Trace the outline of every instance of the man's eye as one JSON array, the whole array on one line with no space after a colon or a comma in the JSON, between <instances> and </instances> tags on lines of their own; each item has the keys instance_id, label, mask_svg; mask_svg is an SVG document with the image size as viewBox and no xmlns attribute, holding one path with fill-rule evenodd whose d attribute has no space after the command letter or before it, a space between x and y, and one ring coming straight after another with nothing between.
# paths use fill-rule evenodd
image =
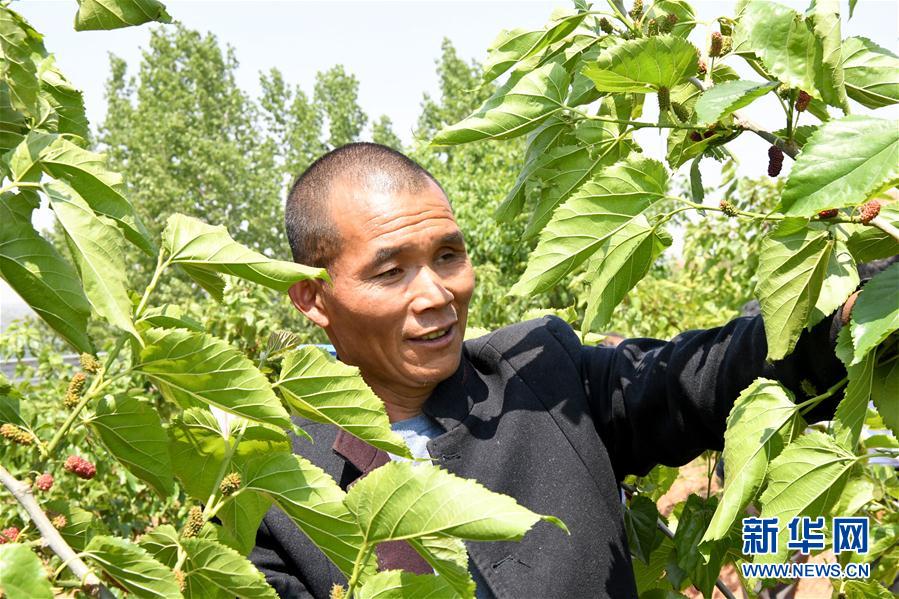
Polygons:
<instances>
[{"instance_id":1,"label":"man's eye","mask_svg":"<svg viewBox=\"0 0 899 599\"><path fill-rule=\"evenodd\" d=\"M441 254L440 258L445 261L452 260L460 256L460 253L456 252L446 252L442 254Z\"/></svg>"},{"instance_id":2,"label":"man's eye","mask_svg":"<svg viewBox=\"0 0 899 599\"><path fill-rule=\"evenodd\" d=\"M381 273L376 276L378 278L387 278L395 275L400 273L401 272L399 268L393 268Z\"/></svg>"}]
</instances>

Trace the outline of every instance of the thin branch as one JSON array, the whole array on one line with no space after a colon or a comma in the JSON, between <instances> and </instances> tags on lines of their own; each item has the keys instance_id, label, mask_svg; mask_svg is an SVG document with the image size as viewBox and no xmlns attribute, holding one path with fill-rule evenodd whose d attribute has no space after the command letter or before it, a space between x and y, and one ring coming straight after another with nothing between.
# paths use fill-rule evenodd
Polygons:
<instances>
[{"instance_id":1,"label":"thin branch","mask_svg":"<svg viewBox=\"0 0 899 599\"><path fill-rule=\"evenodd\" d=\"M32 521L36 526L47 545L68 567L73 574L92 595L98 595L104 599L114 599L114 595L109 591L63 538L40 507L32 494L29 486L13 477L4 467L0 465L0 481L26 511Z\"/></svg>"},{"instance_id":2,"label":"thin branch","mask_svg":"<svg viewBox=\"0 0 899 599\"><path fill-rule=\"evenodd\" d=\"M892 237L899 243L899 228L896 227L879 215L870 220L868 224L881 230Z\"/></svg>"}]
</instances>

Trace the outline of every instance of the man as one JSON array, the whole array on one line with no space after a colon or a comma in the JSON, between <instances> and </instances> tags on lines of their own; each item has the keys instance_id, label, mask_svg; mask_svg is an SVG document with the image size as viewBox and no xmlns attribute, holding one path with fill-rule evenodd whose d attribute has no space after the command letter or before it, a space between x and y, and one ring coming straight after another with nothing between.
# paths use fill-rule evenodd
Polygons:
<instances>
[{"instance_id":1,"label":"man","mask_svg":"<svg viewBox=\"0 0 899 599\"><path fill-rule=\"evenodd\" d=\"M617 482L628 473L644 474L656 464L683 465L708 448L722 448L726 416L740 391L759 375L778 379L798 393L802 378L823 390L846 373L833 354L831 323L826 321L801 338L793 355L773 365L765 362L767 346L761 317L739 318L720 328L685 333L670 341L630 339L613 348L582 346L570 326L554 316L513 325L463 344L468 308L476 280L449 202L436 179L404 155L377 144L349 144L320 157L296 182L286 204L286 225L295 261L327 268L333 282L301 281L290 290L291 300L304 315L325 330L342 362L358 366L364 379L383 401L392 426L409 439L411 448L460 476L476 479L493 491L509 494L530 510L562 518L571 536L541 521L518 543L467 543L479 597L636 597ZM276 507L264 518L251 559L283 597L325 597L332 583L346 580ZM293 447L333 476L344 487L389 460L389 456L332 427L302 423L316 443L296 441ZM378 566L424 572L431 570L404 541L379 547ZM819 408L812 418L832 413L833 403Z\"/></svg>"}]
</instances>

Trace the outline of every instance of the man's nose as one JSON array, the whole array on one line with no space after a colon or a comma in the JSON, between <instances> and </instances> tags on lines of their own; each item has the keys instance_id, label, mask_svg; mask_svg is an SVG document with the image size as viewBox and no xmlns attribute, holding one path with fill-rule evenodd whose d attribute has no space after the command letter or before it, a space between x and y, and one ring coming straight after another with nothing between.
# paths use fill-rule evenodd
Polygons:
<instances>
[{"instance_id":1,"label":"man's nose","mask_svg":"<svg viewBox=\"0 0 899 599\"><path fill-rule=\"evenodd\" d=\"M442 307L453 301L454 297L453 293L445 286L442 278L430 268L426 267L420 269L414 280L412 290L414 297L412 303L412 309L417 312L421 312L433 308Z\"/></svg>"}]
</instances>

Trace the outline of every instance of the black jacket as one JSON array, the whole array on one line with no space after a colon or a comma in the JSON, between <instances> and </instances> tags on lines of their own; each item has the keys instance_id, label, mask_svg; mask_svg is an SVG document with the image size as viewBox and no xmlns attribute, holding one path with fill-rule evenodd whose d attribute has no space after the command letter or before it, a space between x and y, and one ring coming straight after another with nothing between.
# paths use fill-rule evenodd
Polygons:
<instances>
[{"instance_id":1,"label":"black jacket","mask_svg":"<svg viewBox=\"0 0 899 599\"><path fill-rule=\"evenodd\" d=\"M617 484L626 474L645 474L655 465L683 466L706 449L722 449L726 417L739 392L760 375L780 380L801 399L800 382L804 377L822 391L845 375L845 368L834 355L832 326L829 318L803 335L793 355L774 364L766 363L766 338L761 317L737 318L723 327L685 332L668 342L651 339L628 339L615 348L584 346L566 322L551 316L502 328L481 338L465 341L460 367L454 375L440 383L423 407L447 432L429 442L428 449L437 464L461 476L476 479L491 490L511 495L531 511L561 517L572 534L541 521L519 542L466 542L471 557L498 599L558 597L637 597ZM251 559L283 597L326 597L332 583L346 580L279 509L273 508L264 518ZM305 424L316 444L296 440L295 448L345 486L360 473L330 449L336 435L333 427ZM811 412L811 420L827 418L833 412L835 399Z\"/></svg>"}]
</instances>

